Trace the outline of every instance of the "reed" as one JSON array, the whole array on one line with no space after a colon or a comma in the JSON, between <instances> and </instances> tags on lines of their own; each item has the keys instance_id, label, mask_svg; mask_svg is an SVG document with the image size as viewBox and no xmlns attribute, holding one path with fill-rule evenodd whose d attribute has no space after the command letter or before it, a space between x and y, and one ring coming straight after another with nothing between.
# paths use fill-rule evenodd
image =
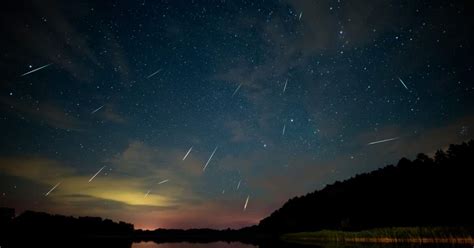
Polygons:
<instances>
[{"instance_id":1,"label":"reed","mask_svg":"<svg viewBox=\"0 0 474 248\"><path fill-rule=\"evenodd\" d=\"M359 243L408 243L431 244L445 244L449 243L454 244L474 244L474 230L471 228L455 227L393 227L389 228L380 228L353 232L329 230L325 230L314 232L289 233L282 236L282 240L293 242L311 243L328 242Z\"/></svg>"}]
</instances>

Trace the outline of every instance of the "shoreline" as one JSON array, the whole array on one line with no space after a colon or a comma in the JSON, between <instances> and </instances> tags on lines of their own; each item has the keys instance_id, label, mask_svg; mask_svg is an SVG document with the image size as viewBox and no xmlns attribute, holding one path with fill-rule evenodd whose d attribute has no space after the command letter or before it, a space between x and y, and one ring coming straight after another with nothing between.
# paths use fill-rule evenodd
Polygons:
<instances>
[{"instance_id":1,"label":"shoreline","mask_svg":"<svg viewBox=\"0 0 474 248\"><path fill-rule=\"evenodd\" d=\"M397 228L388 228L376 229L353 232L326 230L314 232L310 232L290 233L282 235L280 238L284 241L292 243L316 244L323 243L359 243L400 244L404 243L409 244L465 244L474 245L474 236L472 230L462 228L426 227L399 227Z\"/></svg>"},{"instance_id":2,"label":"shoreline","mask_svg":"<svg viewBox=\"0 0 474 248\"><path fill-rule=\"evenodd\" d=\"M471 237L467 238L460 237L446 238L412 238L408 239L398 238L381 237L379 238L345 238L334 240L335 239L313 238L284 238L281 240L293 243L325 243L329 242L342 243L369 243L392 244L402 243L421 244L474 244L474 238Z\"/></svg>"}]
</instances>

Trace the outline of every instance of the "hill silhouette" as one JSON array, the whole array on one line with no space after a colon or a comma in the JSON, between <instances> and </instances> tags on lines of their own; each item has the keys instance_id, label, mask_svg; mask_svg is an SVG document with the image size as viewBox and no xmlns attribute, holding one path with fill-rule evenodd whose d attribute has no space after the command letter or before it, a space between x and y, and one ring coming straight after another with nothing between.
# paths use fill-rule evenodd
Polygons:
<instances>
[{"instance_id":1,"label":"hill silhouette","mask_svg":"<svg viewBox=\"0 0 474 248\"><path fill-rule=\"evenodd\" d=\"M120 238L116 247L129 247L133 241L176 242L191 242L238 241L254 244L277 237L284 233L321 230L325 229L353 231L384 227L413 227L418 226L469 227L471 231L474 226L474 205L472 198L474 191L474 140L458 145L450 145L446 152L439 150L432 159L421 152L413 162L403 157L396 166L392 165L367 173L362 174L341 182L337 182L322 189L303 196L290 199L280 208L264 219L257 225L236 230L191 229L187 230L171 229L157 229L152 231L136 230L132 224L94 217L71 217L30 211L26 211L16 217L13 208L0 208L0 241L5 240L10 244L20 241L28 241L27 237L46 239L57 237L71 239L84 238Z\"/></svg>"},{"instance_id":2,"label":"hill silhouette","mask_svg":"<svg viewBox=\"0 0 474 248\"><path fill-rule=\"evenodd\" d=\"M339 182L327 186L321 190L310 193L304 196L292 198L281 207L259 223L259 231L269 233L282 233L308 231L315 231L326 229L354 231L380 227L429 226L474 226L474 204L472 200L474 193L474 140L458 145L450 145L447 151L438 150L433 159L421 152L413 162L403 157L396 166L392 165Z\"/></svg>"},{"instance_id":3,"label":"hill silhouette","mask_svg":"<svg viewBox=\"0 0 474 248\"><path fill-rule=\"evenodd\" d=\"M120 221L121 222L114 222L109 219L103 219L99 217L75 217L59 215L53 215L41 212L26 211L14 218L14 209L2 208L0 212L2 213L2 231L11 235L20 234L25 234L37 236L48 236L52 234L64 236L120 236L133 234L134 226L131 224Z\"/></svg>"},{"instance_id":4,"label":"hill silhouette","mask_svg":"<svg viewBox=\"0 0 474 248\"><path fill-rule=\"evenodd\" d=\"M18 245L26 245L32 242L47 242L48 246L64 245L53 242L64 240L73 240L75 244L68 244L68 246L74 245L74 247L90 246L91 242L101 248L103 244L110 245L112 241L115 247L130 247L132 242L151 241L158 243L189 242L194 243L204 243L222 241L230 242L234 241L238 241L246 243L255 243L258 238L255 231L255 227L237 230L227 229L223 230L203 229L166 229L146 230L134 229L133 224L122 222L115 222L109 219L103 219L99 217L75 217L59 215L54 215L42 212L26 211L15 217L15 211L11 208L0 208L0 244L7 244L12 247L22 247Z\"/></svg>"}]
</instances>

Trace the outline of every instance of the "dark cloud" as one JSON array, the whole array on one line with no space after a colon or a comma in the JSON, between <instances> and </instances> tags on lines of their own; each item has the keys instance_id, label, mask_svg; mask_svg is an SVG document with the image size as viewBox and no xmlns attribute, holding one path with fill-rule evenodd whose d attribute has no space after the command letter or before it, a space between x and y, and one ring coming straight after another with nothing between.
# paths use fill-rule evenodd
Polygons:
<instances>
[{"instance_id":1,"label":"dark cloud","mask_svg":"<svg viewBox=\"0 0 474 248\"><path fill-rule=\"evenodd\" d=\"M251 1L246 3L223 1L211 4L199 1L190 2L124 1L47 1L8 1L0 10L0 26L2 30L0 70L0 125L4 138L0 140L0 193L0 203L5 206L76 215L90 214L133 222L139 227L236 227L256 223L291 197L309 192L333 182L392 163L404 156L412 158L419 152L431 154L437 149L472 138L474 91L472 80L472 3L468 1L406 1L396 0L368 1ZM368 146L369 142L393 137L398 140ZM23 73L51 63L48 67L22 77ZM43 195L58 182L62 183L47 198ZM204 167L215 147L219 147L204 172ZM251 199L245 212L242 208L247 197ZM101 168L105 168L90 182L90 178ZM163 179L169 179L168 183L157 185ZM183 159L190 146L193 150ZM147 77L160 69L160 73Z\"/></svg>"},{"instance_id":2,"label":"dark cloud","mask_svg":"<svg viewBox=\"0 0 474 248\"><path fill-rule=\"evenodd\" d=\"M67 112L63 109L55 104L51 103L28 100L20 101L10 97L5 97L0 99L0 103L5 111L9 111L13 112L18 115L21 119L25 119L33 121L38 123L42 125L47 125L51 127L56 128L67 130L76 131L82 131L86 124L77 118L72 114Z\"/></svg>"}]
</instances>

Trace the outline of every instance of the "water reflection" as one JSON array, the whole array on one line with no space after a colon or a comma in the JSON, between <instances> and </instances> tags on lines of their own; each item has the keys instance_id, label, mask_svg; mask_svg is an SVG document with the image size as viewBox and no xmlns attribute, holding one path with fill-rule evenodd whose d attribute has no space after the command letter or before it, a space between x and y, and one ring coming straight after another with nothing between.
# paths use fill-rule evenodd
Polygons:
<instances>
[{"instance_id":1,"label":"water reflection","mask_svg":"<svg viewBox=\"0 0 474 248\"><path fill-rule=\"evenodd\" d=\"M16 248L31 247L46 247L53 248L57 247L82 248L102 248L106 247L123 248L472 248L474 245L463 245L441 244L428 245L412 244L345 244L329 243L314 245L297 244L287 243L275 240L252 244L248 244L239 242L224 242L224 241L204 243L176 242L157 243L152 241L132 242L132 240L126 239L91 239L49 240L22 239L15 242L4 243L0 240L0 247Z\"/></svg>"},{"instance_id":2,"label":"water reflection","mask_svg":"<svg viewBox=\"0 0 474 248\"><path fill-rule=\"evenodd\" d=\"M472 248L472 245L463 245L441 244L351 244L331 243L315 245L303 244L295 244L275 241L275 242L264 243L257 245L246 244L238 242L233 242L229 243L225 242L197 243L190 243L186 242L178 243L163 243L147 242L133 243L131 248L258 248L328 248Z\"/></svg>"},{"instance_id":3,"label":"water reflection","mask_svg":"<svg viewBox=\"0 0 474 248\"><path fill-rule=\"evenodd\" d=\"M256 248L257 246L252 245L248 244L244 244L239 242L233 242L229 243L225 242L200 243L191 243L187 242L173 243L160 243L160 244L153 242L142 242L138 243L133 243L131 247L134 248Z\"/></svg>"}]
</instances>

